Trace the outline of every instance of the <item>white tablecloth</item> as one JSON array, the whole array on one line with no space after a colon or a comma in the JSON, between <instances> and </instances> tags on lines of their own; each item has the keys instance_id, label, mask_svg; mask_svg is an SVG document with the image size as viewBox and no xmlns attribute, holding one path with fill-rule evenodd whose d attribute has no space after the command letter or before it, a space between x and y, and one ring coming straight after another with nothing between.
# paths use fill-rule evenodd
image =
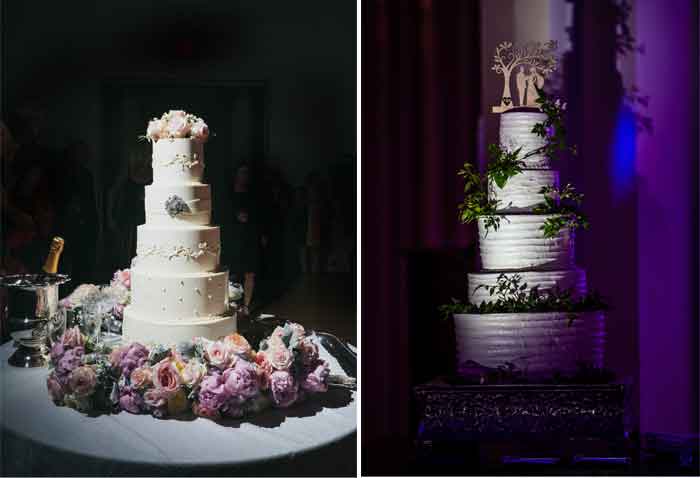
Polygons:
<instances>
[{"instance_id":1,"label":"white tablecloth","mask_svg":"<svg viewBox=\"0 0 700 478\"><path fill-rule=\"evenodd\" d=\"M356 410L355 393L341 390L333 390L286 410L268 410L255 417L218 423L200 417L187 421L172 419L159 420L147 415L134 415L124 412L115 415L87 416L66 407L57 407L48 398L45 381L48 372L46 368L23 369L8 366L7 361L13 350L12 343L0 346L0 416L2 460L0 474L21 473L27 464L27 472L37 473L36 459L41 456L44 462L48 453L64 465L78 466L87 473L115 474L136 472L174 474L181 472L199 474L200 470L220 468L223 474L239 469L258 474L275 474L274 469L282 471L285 464L292 466L291 470L303 470L304 454L311 452L309 460L324 460L323 446L331 449L342 440L347 444L337 453L350 454L353 463L355 458L353 442L356 425ZM322 349L322 356L331 362L332 373L342 373L336 361ZM264 466L275 463L271 470L263 471ZM327 472L332 473L332 462ZM33 453L30 447L38 447Z\"/></svg>"}]
</instances>

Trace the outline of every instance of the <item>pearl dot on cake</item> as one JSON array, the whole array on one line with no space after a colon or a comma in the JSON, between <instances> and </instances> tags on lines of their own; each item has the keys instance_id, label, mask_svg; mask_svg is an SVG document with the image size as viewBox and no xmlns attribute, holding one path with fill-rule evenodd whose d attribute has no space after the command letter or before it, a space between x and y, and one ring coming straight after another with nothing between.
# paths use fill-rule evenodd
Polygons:
<instances>
[{"instance_id":1,"label":"pearl dot on cake","mask_svg":"<svg viewBox=\"0 0 700 478\"><path fill-rule=\"evenodd\" d=\"M207 295L207 297L210 301L212 299L212 295L208 294L210 295Z\"/></svg>"},{"instance_id":2,"label":"pearl dot on cake","mask_svg":"<svg viewBox=\"0 0 700 478\"><path fill-rule=\"evenodd\" d=\"M162 288L162 292L165 293L166 293L166 288Z\"/></svg>"},{"instance_id":3,"label":"pearl dot on cake","mask_svg":"<svg viewBox=\"0 0 700 478\"><path fill-rule=\"evenodd\" d=\"M180 281L180 285L183 286L184 286L184 281Z\"/></svg>"},{"instance_id":4,"label":"pearl dot on cake","mask_svg":"<svg viewBox=\"0 0 700 478\"><path fill-rule=\"evenodd\" d=\"M201 295L201 293L200 289L196 287L195 289L194 289L197 294L200 295Z\"/></svg>"},{"instance_id":5,"label":"pearl dot on cake","mask_svg":"<svg viewBox=\"0 0 700 478\"><path fill-rule=\"evenodd\" d=\"M183 298L181 297L178 298L179 302L183 303L181 302L183 302Z\"/></svg>"}]
</instances>

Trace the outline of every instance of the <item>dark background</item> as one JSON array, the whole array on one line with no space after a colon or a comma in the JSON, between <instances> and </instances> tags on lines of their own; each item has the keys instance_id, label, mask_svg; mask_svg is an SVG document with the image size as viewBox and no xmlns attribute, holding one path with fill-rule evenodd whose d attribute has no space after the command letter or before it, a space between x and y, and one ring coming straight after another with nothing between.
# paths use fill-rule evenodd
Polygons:
<instances>
[{"instance_id":1,"label":"dark background","mask_svg":"<svg viewBox=\"0 0 700 478\"><path fill-rule=\"evenodd\" d=\"M226 242L226 189L231 183L234 165L250 161L257 173L268 167L279 170L291 188L302 186L313 171L351 196L344 199L354 229L355 112L355 5L350 2L313 1L302 4L263 1L159 2L124 1L117 4L77 0L63 5L52 2L10 0L2 3L3 47L2 82L2 117L12 130L17 115L31 117L39 145L56 165L72 145L82 144L81 161L92 175L97 214L95 248L86 252L96 265L83 281L105 281L115 268L129 267L123 254L116 254L111 241L116 240L108 222L115 207L109 200L127 172L129 157L150 157L150 145L135 138L144 132L148 120L168 109L185 109L205 118L215 135L206 146L207 167L206 180L212 184L214 220L220 222ZM115 214L125 225L124 210ZM67 241L66 260L72 255Z\"/></svg>"},{"instance_id":2,"label":"dark background","mask_svg":"<svg viewBox=\"0 0 700 478\"><path fill-rule=\"evenodd\" d=\"M454 341L451 321L442 321L436 308L454 297L465 299L467 272L479 268L476 227L457 224L456 206L462 199L462 184L455 173L465 161L483 166L485 146L498 136L498 116L491 113L503 80L489 69L497 42L510 40L519 22L513 4L526 11L528 2L436 0L370 0L362 4L362 94L362 350L363 356L362 471L366 474L413 474L427 471L417 468L413 446L417 425L411 387L454 370ZM636 77L632 79L650 99L648 108L632 108L623 100L625 63L619 60L621 16L617 1L569 1L572 14L568 36L572 48L560 59L561 89L568 103L569 140L579 148L577 159L558 162L562 183L571 182L585 194L583 209L591 221L591 229L576 236L576 263L587 270L589 288L598 290L612 306L606 317L607 342L605 364L630 391L627 422L629 432L697 433L699 401L698 308L700 285L698 278L698 16L697 1L631 2L638 11L626 22L646 51L630 53ZM640 113L649 117L653 131L636 128ZM478 473L477 468L460 468L462 473Z\"/></svg>"}]
</instances>

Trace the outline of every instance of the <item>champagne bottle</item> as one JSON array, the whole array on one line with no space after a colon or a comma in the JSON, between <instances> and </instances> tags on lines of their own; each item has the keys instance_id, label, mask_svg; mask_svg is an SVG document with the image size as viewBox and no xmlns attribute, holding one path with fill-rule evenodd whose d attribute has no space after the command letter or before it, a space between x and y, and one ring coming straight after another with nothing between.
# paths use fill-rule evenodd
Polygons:
<instances>
[{"instance_id":1,"label":"champagne bottle","mask_svg":"<svg viewBox=\"0 0 700 478\"><path fill-rule=\"evenodd\" d=\"M42 269L44 273L49 274L57 274L58 264L59 260L64 247L64 239L57 236L52 239L49 249L49 252L45 262Z\"/></svg>"}]
</instances>

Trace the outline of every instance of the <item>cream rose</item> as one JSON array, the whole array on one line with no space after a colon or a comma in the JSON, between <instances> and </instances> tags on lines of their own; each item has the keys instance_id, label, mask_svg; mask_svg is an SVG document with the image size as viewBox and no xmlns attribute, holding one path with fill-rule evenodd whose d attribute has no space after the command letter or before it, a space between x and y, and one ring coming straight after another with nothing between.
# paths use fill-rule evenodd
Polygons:
<instances>
[{"instance_id":1,"label":"cream rose","mask_svg":"<svg viewBox=\"0 0 700 478\"><path fill-rule=\"evenodd\" d=\"M223 370L224 369L232 366L236 356L232 354L227 346L222 341L214 341L206 345L206 356L211 365Z\"/></svg>"},{"instance_id":2,"label":"cream rose","mask_svg":"<svg viewBox=\"0 0 700 478\"><path fill-rule=\"evenodd\" d=\"M206 373L207 369L206 365L199 361L194 359L189 361L181 372L181 377L184 384L191 387L196 387L202 379Z\"/></svg>"}]
</instances>

